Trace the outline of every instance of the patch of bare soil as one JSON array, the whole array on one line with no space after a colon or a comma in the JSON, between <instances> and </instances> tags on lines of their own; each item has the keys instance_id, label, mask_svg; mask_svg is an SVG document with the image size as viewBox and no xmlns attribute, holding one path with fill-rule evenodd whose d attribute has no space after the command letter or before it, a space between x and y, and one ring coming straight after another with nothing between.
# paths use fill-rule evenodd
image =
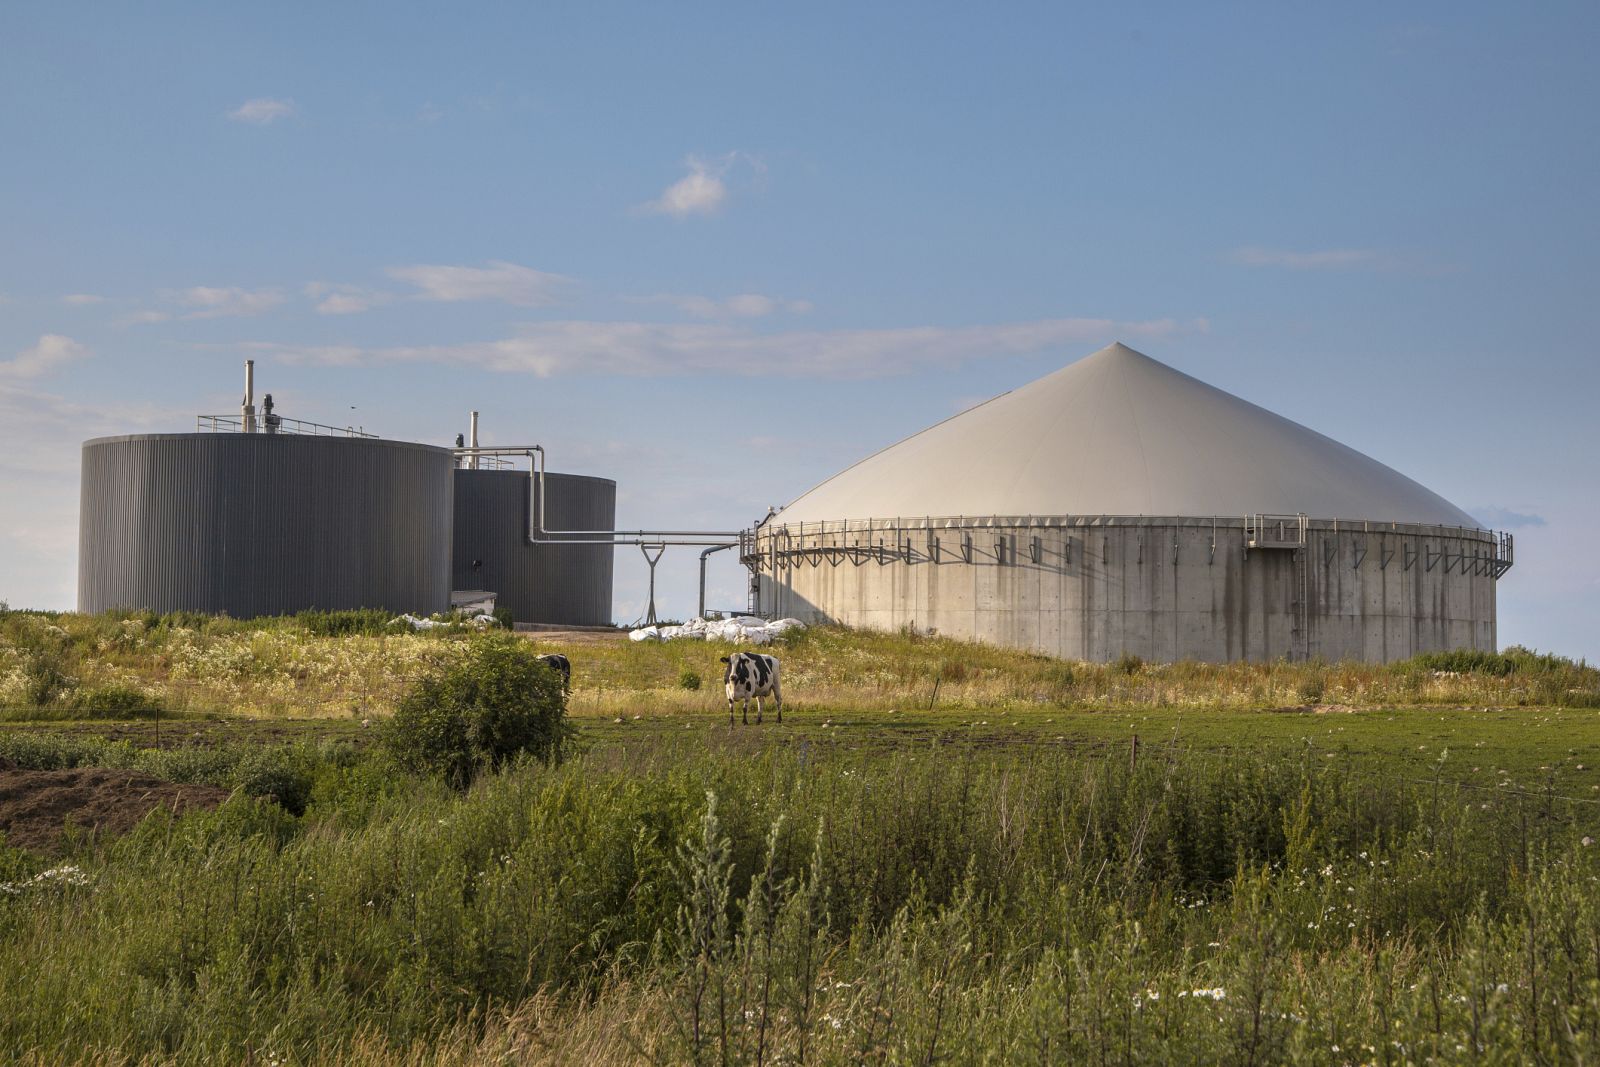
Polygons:
<instances>
[{"instance_id":1,"label":"patch of bare soil","mask_svg":"<svg viewBox=\"0 0 1600 1067\"><path fill-rule=\"evenodd\" d=\"M9 845L39 852L55 852L63 843L63 835L69 825L98 836L109 836L127 832L158 806L179 812L214 808L230 795L227 790L210 785L179 784L132 771L91 768L51 771L18 770L0 760L0 831Z\"/></svg>"}]
</instances>

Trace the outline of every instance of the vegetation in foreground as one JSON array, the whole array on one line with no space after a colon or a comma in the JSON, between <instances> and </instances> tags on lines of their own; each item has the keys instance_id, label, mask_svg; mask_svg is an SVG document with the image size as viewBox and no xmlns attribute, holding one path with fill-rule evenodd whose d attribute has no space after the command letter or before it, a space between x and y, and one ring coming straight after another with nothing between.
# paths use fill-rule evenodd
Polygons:
<instances>
[{"instance_id":1,"label":"vegetation in foreground","mask_svg":"<svg viewBox=\"0 0 1600 1067\"><path fill-rule=\"evenodd\" d=\"M823 627L787 635L783 647L785 688L814 707L836 711L1095 709L1131 707L1215 709L1430 706L1600 708L1600 671L1586 663L1515 648L1499 654L1468 652L1432 654L1385 666L1353 663L1148 664L1129 656L1109 664L1086 664L929 636L859 632ZM461 630L397 631L382 612L319 613L245 621L191 614L109 613L97 616L0 611L0 720L128 719L142 713L175 716L371 718L391 714L416 680L463 651L472 638ZM666 643L586 642L577 649L543 639L549 650L570 652L579 663L570 710L581 717L705 711L726 645L691 641Z\"/></svg>"},{"instance_id":2,"label":"vegetation in foreground","mask_svg":"<svg viewBox=\"0 0 1600 1067\"><path fill-rule=\"evenodd\" d=\"M323 742L167 746L16 726L0 732L0 758L25 767L117 765L235 790L219 809L176 818L159 811L119 840L70 837L56 856L0 848L0 1050L23 1062L802 1062L1585 1063L1600 1053L1600 805L1575 787L1596 761L1595 712L1572 706L1476 711L1437 705L1340 717L1371 736L1424 722L1480 730L1484 763L1564 769L1539 785L1459 782L1430 747L1431 774L1400 749L1351 750L1329 718L1159 703L1074 706L1030 693L1052 670L1198 695L1207 667L1084 667L949 643L820 631L781 652L814 679L855 679L856 702L830 707L812 692L796 726L729 731L710 694L677 687L713 647L584 647L579 684L608 701L571 748L563 716L494 685L523 669L528 642L402 637L424 651L408 692L447 723L521 723L511 730L423 730L472 762L412 761L387 719ZM1481 686L1593 685L1591 668L1550 659L1509 669L1292 667L1216 668L1218 680L1393 679L1419 671ZM929 662L964 664L949 696L926 710ZM1213 748L1191 722L1250 723ZM694 696L701 714L652 707L668 689ZM1151 728L1135 749L1128 725L1185 721L1176 738ZM284 629L302 647L387 639L314 637ZM1100 730L1103 743L1077 744L1076 729ZM538 735L564 739L559 750L522 742ZM469 739L508 738L498 755Z\"/></svg>"}]
</instances>

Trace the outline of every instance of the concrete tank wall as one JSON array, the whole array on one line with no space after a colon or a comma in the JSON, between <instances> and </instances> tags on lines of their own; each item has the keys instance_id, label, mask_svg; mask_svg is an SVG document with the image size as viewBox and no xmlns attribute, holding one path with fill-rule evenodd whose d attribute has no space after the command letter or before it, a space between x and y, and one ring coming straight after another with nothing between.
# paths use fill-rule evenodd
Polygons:
<instances>
[{"instance_id":1,"label":"concrete tank wall","mask_svg":"<svg viewBox=\"0 0 1600 1067\"><path fill-rule=\"evenodd\" d=\"M452 453L447 449L379 439L228 433L111 436L85 442L82 455L78 608L89 613L115 608L224 613L240 618L321 609L381 608L393 612L436 612L449 608Z\"/></svg>"},{"instance_id":2,"label":"concrete tank wall","mask_svg":"<svg viewBox=\"0 0 1600 1067\"><path fill-rule=\"evenodd\" d=\"M611 622L614 550L609 543L592 548L582 545L528 544L530 479L527 471L462 469L455 472L453 583L455 589L483 589L497 593L497 605L509 608L517 622L605 625ZM611 530L615 524L615 482L600 478L546 473L545 523L550 529Z\"/></svg>"},{"instance_id":3,"label":"concrete tank wall","mask_svg":"<svg viewBox=\"0 0 1600 1067\"><path fill-rule=\"evenodd\" d=\"M904 626L1087 661L1108 661L1128 652L1153 661L1306 659L1392 661L1422 652L1463 648L1495 650L1495 535L1453 528L1311 522L1304 549L1245 549L1244 521L1172 518L1007 520L984 526L839 532L761 529L755 539L761 611L890 631Z\"/></svg>"}]
</instances>

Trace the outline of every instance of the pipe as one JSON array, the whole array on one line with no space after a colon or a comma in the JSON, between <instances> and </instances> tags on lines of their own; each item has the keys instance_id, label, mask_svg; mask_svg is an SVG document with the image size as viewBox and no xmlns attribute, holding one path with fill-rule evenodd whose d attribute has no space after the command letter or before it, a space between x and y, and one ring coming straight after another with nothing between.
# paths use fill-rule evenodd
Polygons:
<instances>
[{"instance_id":1,"label":"pipe","mask_svg":"<svg viewBox=\"0 0 1600 1067\"><path fill-rule=\"evenodd\" d=\"M247 359L245 363L245 391L241 411L243 432L254 433L256 429L255 409L253 391L253 360Z\"/></svg>"},{"instance_id":2,"label":"pipe","mask_svg":"<svg viewBox=\"0 0 1600 1067\"><path fill-rule=\"evenodd\" d=\"M456 448L456 456L468 455L475 466L479 456L527 456L530 460L530 489L528 543L533 544L587 544L638 545L667 543L684 546L709 545L731 547L738 543L738 531L670 530L550 530L545 526L544 483L546 468L544 447L535 445Z\"/></svg>"},{"instance_id":3,"label":"pipe","mask_svg":"<svg viewBox=\"0 0 1600 1067\"><path fill-rule=\"evenodd\" d=\"M699 559L699 606L698 617L704 620L706 613L706 588L707 558L710 554L730 548L737 547L738 541L708 548L701 552Z\"/></svg>"},{"instance_id":4,"label":"pipe","mask_svg":"<svg viewBox=\"0 0 1600 1067\"><path fill-rule=\"evenodd\" d=\"M474 409L470 415L470 427L469 442L473 453L470 463L470 469L479 469L479 455L477 451L479 446L479 436L478 432L479 412Z\"/></svg>"}]
</instances>

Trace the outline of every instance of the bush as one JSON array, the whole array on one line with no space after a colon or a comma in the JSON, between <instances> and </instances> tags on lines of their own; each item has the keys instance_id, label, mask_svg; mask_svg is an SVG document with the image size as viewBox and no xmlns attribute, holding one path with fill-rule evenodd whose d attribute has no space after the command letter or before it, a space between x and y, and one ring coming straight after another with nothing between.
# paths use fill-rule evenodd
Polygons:
<instances>
[{"instance_id":1,"label":"bush","mask_svg":"<svg viewBox=\"0 0 1600 1067\"><path fill-rule=\"evenodd\" d=\"M377 636L392 632L393 616L380 609L360 609L356 610L330 611L309 610L298 613L294 618L298 626L312 636L339 637L360 635Z\"/></svg>"},{"instance_id":2,"label":"bush","mask_svg":"<svg viewBox=\"0 0 1600 1067\"><path fill-rule=\"evenodd\" d=\"M385 746L403 768L441 776L455 788L463 788L482 771L498 769L523 753L547 763L559 760L571 730L565 718L565 696L559 675L543 665L525 642L504 635L487 635L472 641L464 655L420 678L403 697L382 735Z\"/></svg>"},{"instance_id":3,"label":"bush","mask_svg":"<svg viewBox=\"0 0 1600 1067\"><path fill-rule=\"evenodd\" d=\"M493 615L497 625L502 628L509 631L514 630L515 626L515 621L513 613L509 607L501 606L494 610Z\"/></svg>"},{"instance_id":4,"label":"bush","mask_svg":"<svg viewBox=\"0 0 1600 1067\"><path fill-rule=\"evenodd\" d=\"M311 798L316 771L304 754L285 747L274 747L260 750L241 759L233 774L234 786L246 795L274 800L288 812L295 815L303 815Z\"/></svg>"},{"instance_id":5,"label":"bush","mask_svg":"<svg viewBox=\"0 0 1600 1067\"><path fill-rule=\"evenodd\" d=\"M679 677L679 686L685 690L696 691L700 689L702 684L702 678L700 674L691 668L684 668Z\"/></svg>"},{"instance_id":6,"label":"bush","mask_svg":"<svg viewBox=\"0 0 1600 1067\"><path fill-rule=\"evenodd\" d=\"M1130 676L1137 674L1141 671L1144 665L1142 658L1132 653L1125 652L1115 660L1112 666L1115 672Z\"/></svg>"},{"instance_id":7,"label":"bush","mask_svg":"<svg viewBox=\"0 0 1600 1067\"><path fill-rule=\"evenodd\" d=\"M72 687L73 681L66 672L64 654L58 649L43 647L36 650L27 659L23 667L25 697L33 706L42 708L50 705Z\"/></svg>"},{"instance_id":8,"label":"bush","mask_svg":"<svg viewBox=\"0 0 1600 1067\"><path fill-rule=\"evenodd\" d=\"M161 702L134 686L119 684L105 686L80 691L73 701L73 710L90 718L106 718L133 717L141 714L156 713L161 710Z\"/></svg>"}]
</instances>

